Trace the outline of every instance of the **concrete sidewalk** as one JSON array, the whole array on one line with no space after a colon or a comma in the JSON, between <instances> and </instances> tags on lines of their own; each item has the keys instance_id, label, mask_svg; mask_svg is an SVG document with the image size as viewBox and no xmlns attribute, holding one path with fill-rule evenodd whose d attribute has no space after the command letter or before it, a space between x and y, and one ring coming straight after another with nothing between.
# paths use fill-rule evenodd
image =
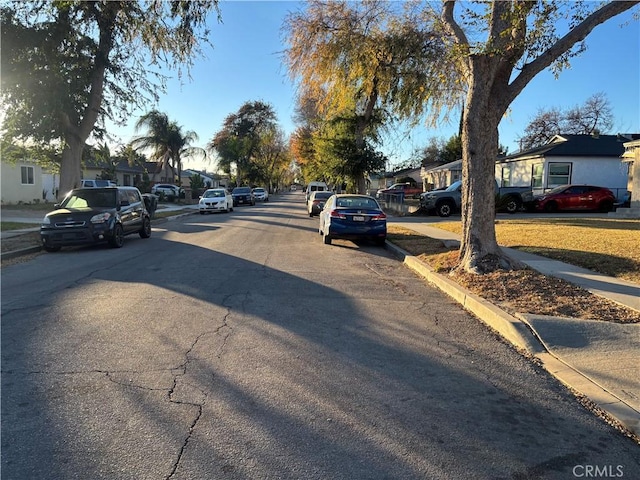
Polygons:
<instances>
[{"instance_id":1,"label":"concrete sidewalk","mask_svg":"<svg viewBox=\"0 0 640 480\"><path fill-rule=\"evenodd\" d=\"M511 315L461 287L398 247L388 244L393 251L411 268L451 296L517 347L537 357L548 371L566 385L584 395L635 434L640 436L640 324L621 324L580 319L527 314ZM507 254L546 275L556 276L627 307L640 311L640 285L609 277L595 272L557 261L511 249L505 248ZM442 241L448 245L459 245L459 235L440 229L421 218L411 217L389 218L388 225L401 226Z\"/></svg>"}]
</instances>

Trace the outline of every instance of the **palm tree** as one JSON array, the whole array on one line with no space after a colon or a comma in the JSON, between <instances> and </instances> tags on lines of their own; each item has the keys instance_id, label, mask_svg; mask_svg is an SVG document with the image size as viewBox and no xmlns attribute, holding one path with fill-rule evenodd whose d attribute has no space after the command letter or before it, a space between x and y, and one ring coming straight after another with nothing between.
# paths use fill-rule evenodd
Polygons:
<instances>
[{"instance_id":1,"label":"palm tree","mask_svg":"<svg viewBox=\"0 0 640 480\"><path fill-rule=\"evenodd\" d=\"M170 121L167 114L153 110L142 116L136 123L135 132L146 127L147 134L133 139L131 145L137 150L143 150L152 149L150 159L158 162L158 166L164 171L167 167L171 169L174 181L177 173L177 185L181 186L181 166L182 156L199 154L207 156L203 148L189 146L198 139L198 135L193 131L182 132L182 127L174 121Z\"/></svg>"},{"instance_id":2,"label":"palm tree","mask_svg":"<svg viewBox=\"0 0 640 480\"><path fill-rule=\"evenodd\" d=\"M181 184L182 162L182 156L188 156L201 155L205 160L207 156L206 152L203 148L190 146L192 143L197 141L199 138L195 131L190 131L182 132L182 127L175 122L171 122L169 126L169 144L173 165L177 167L178 185L180 188Z\"/></svg>"}]
</instances>

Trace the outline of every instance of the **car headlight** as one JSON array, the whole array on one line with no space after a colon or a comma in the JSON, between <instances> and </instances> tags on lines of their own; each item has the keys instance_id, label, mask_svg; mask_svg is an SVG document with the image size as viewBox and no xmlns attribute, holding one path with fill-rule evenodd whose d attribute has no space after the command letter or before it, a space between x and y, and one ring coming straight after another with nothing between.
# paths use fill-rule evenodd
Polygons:
<instances>
[{"instance_id":1,"label":"car headlight","mask_svg":"<svg viewBox=\"0 0 640 480\"><path fill-rule=\"evenodd\" d=\"M42 221L41 224L44 225L50 225L51 223L50 218L47 216L45 216Z\"/></svg>"},{"instance_id":2,"label":"car headlight","mask_svg":"<svg viewBox=\"0 0 640 480\"><path fill-rule=\"evenodd\" d=\"M112 214L109 212L104 212L94 216L90 219L91 223L97 224L106 222L111 218Z\"/></svg>"}]
</instances>

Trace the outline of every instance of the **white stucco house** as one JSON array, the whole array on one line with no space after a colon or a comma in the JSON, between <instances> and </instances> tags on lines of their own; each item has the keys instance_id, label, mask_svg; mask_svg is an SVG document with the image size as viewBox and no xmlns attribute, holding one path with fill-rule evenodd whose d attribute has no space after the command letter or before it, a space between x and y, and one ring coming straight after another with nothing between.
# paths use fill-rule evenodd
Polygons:
<instances>
[{"instance_id":1,"label":"white stucco house","mask_svg":"<svg viewBox=\"0 0 640 480\"><path fill-rule=\"evenodd\" d=\"M422 168L420 174L425 186L426 191L446 187L459 180L462 178L462 159L456 161L441 165L429 168Z\"/></svg>"},{"instance_id":2,"label":"white stucco house","mask_svg":"<svg viewBox=\"0 0 640 480\"><path fill-rule=\"evenodd\" d=\"M640 135L557 135L548 144L501 158L495 164L495 177L500 186L531 186L534 194L542 193L558 186L569 184L589 184L609 188L621 202L627 192L628 172L628 164L622 161L622 156L625 150L624 143L639 137Z\"/></svg>"},{"instance_id":3,"label":"white stucco house","mask_svg":"<svg viewBox=\"0 0 640 480\"><path fill-rule=\"evenodd\" d=\"M630 202L633 207L640 208L640 139L624 143L625 151L622 156L622 161L628 165L628 182L627 187L631 194Z\"/></svg>"},{"instance_id":4,"label":"white stucco house","mask_svg":"<svg viewBox=\"0 0 640 480\"><path fill-rule=\"evenodd\" d=\"M15 163L1 162L0 167L0 192L2 204L36 203L41 202L54 202L56 198L56 194L59 184L59 176L51 173L45 170L38 164L27 160L23 160Z\"/></svg>"},{"instance_id":5,"label":"white stucco house","mask_svg":"<svg viewBox=\"0 0 640 480\"><path fill-rule=\"evenodd\" d=\"M622 156L622 160L628 167L628 181L627 186L628 190L631 194L629 200L629 205L622 208L618 208L615 212L609 212L609 216L621 218L632 218L636 219L640 218L640 140L633 140L624 144L625 150Z\"/></svg>"},{"instance_id":6,"label":"white stucco house","mask_svg":"<svg viewBox=\"0 0 640 480\"><path fill-rule=\"evenodd\" d=\"M213 175L206 172L190 169L186 169L181 172L182 186L186 187L190 186L190 180L192 176L196 175L200 175L203 180L206 188L216 188L221 187L220 180L214 177Z\"/></svg>"}]
</instances>

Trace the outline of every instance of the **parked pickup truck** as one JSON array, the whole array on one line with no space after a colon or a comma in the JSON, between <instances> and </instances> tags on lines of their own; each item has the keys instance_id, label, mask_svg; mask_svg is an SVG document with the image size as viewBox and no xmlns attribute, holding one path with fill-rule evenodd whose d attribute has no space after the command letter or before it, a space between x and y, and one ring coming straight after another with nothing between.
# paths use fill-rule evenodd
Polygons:
<instances>
[{"instance_id":1,"label":"parked pickup truck","mask_svg":"<svg viewBox=\"0 0 640 480\"><path fill-rule=\"evenodd\" d=\"M404 194L405 198L418 198L419 195L423 193L423 189L421 187L413 186L409 183L396 183L385 189L379 189L376 193L376 198L384 198L385 195Z\"/></svg>"},{"instance_id":2,"label":"parked pickup truck","mask_svg":"<svg viewBox=\"0 0 640 480\"><path fill-rule=\"evenodd\" d=\"M462 181L457 181L444 190L426 192L420 195L420 206L428 212L435 211L440 217L448 217L453 213L461 211L461 195ZM523 207L532 204L533 196L531 188L527 187L505 187L499 188L495 182L496 194L496 209L505 211L509 213L515 213Z\"/></svg>"}]
</instances>

